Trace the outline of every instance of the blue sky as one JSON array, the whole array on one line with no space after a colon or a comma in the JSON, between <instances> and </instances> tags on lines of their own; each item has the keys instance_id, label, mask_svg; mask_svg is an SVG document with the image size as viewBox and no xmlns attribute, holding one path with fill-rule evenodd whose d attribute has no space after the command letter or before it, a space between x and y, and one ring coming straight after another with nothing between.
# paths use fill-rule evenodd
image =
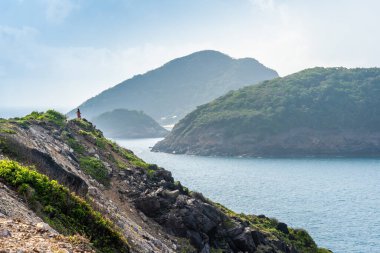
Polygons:
<instances>
[{"instance_id":1,"label":"blue sky","mask_svg":"<svg viewBox=\"0 0 380 253\"><path fill-rule=\"evenodd\" d=\"M46 108L50 107L68 109L125 79L157 67L174 58L205 49L215 49L235 57L252 57L285 75L310 67L321 66L370 67L380 65L380 36L378 32L380 2L373 0L323 0L317 1L299 0L99 0L1 0L0 5L0 108L21 107Z\"/></svg>"}]
</instances>

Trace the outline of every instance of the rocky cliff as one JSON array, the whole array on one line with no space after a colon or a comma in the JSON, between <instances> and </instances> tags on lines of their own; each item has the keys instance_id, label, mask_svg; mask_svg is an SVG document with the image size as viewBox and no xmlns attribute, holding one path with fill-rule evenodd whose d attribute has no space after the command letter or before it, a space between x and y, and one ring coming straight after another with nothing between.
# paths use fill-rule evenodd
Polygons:
<instances>
[{"instance_id":1,"label":"rocky cliff","mask_svg":"<svg viewBox=\"0 0 380 253\"><path fill-rule=\"evenodd\" d=\"M2 251L11 252L15 249L23 249L28 252L36 248L37 252L85 252L159 252L311 252L329 252L318 248L307 232L301 229L292 229L285 224L263 216L237 214L195 192L192 192L173 179L170 172L155 165L145 163L131 152L104 138L102 133L85 120L69 120L52 110L45 113L33 113L23 118L0 121L0 215L0 246ZM41 245L33 242L40 241Z\"/></svg>"}]
</instances>

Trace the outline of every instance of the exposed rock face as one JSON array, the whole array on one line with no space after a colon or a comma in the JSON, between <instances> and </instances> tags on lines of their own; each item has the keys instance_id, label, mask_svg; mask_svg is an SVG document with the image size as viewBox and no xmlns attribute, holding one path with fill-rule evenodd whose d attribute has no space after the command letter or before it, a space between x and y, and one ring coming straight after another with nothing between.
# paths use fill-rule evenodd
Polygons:
<instances>
[{"instance_id":1,"label":"exposed rock face","mask_svg":"<svg viewBox=\"0 0 380 253\"><path fill-rule=\"evenodd\" d=\"M349 156L368 157L380 155L380 132L370 132L346 130L337 130L321 131L313 129L303 128L297 128L285 133L275 134L264 138L256 134L240 134L233 137L223 138L223 129L203 130L186 137L180 137L180 140L172 136L158 143L153 147L153 151L181 154L186 154L212 156L237 156L260 157L299 157L322 156L326 157L333 156Z\"/></svg>"},{"instance_id":2,"label":"exposed rock face","mask_svg":"<svg viewBox=\"0 0 380 253\"><path fill-rule=\"evenodd\" d=\"M307 245L297 241L295 230L289 229L292 236L286 235L287 226L279 223L277 228L271 225L275 233L264 231L260 222L273 222L269 219L252 216L244 216L235 214L221 206L206 199L199 193L191 193L179 183L175 182L170 172L156 166L147 164L135 157L133 153L105 140L99 131L95 130L87 121L73 120L59 127L49 122L31 121L25 126L13 121L6 124L15 132L11 134L0 133L0 154L27 164L34 165L37 170L65 185L88 201L94 209L99 211L115 223L130 243L133 252L211 252L214 248L226 252L301 252L305 249L309 252L317 252L317 246L306 233ZM28 213L27 207L19 209L9 201L6 205L0 203L0 213L7 215L15 215L19 212ZM91 174L82 163L84 158L90 161L101 162L97 168L105 173L100 182L97 174ZM51 229L37 217L33 216L30 220L34 225L28 228L44 234ZM16 232L4 226L3 230L4 238ZM296 243L303 246L295 247ZM0 201L4 201L1 194Z\"/></svg>"}]
</instances>

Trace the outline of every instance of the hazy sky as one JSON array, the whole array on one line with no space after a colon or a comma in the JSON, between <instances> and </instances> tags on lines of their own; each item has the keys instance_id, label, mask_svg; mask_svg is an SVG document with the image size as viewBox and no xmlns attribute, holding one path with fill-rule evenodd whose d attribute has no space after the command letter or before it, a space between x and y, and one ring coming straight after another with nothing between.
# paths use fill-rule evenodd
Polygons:
<instances>
[{"instance_id":1,"label":"hazy sky","mask_svg":"<svg viewBox=\"0 0 380 253\"><path fill-rule=\"evenodd\" d=\"M73 107L102 91L136 74L143 73L174 58L205 49L215 49L235 57L251 57L276 70L283 76L310 67L321 66L371 67L380 65L380 35L378 28L380 21L380 1L375 0L171 0L0 0L0 108L11 107L43 107L68 108Z\"/></svg>"}]
</instances>

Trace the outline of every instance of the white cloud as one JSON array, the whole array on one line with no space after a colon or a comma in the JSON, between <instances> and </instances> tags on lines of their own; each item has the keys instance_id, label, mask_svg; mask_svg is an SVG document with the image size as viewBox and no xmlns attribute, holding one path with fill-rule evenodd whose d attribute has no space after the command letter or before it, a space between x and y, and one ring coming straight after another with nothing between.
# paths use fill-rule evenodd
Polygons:
<instances>
[{"instance_id":1,"label":"white cloud","mask_svg":"<svg viewBox=\"0 0 380 253\"><path fill-rule=\"evenodd\" d=\"M160 66L172 59L201 49L208 48L206 44L185 44L177 46L164 46L156 44L145 44L135 47L127 47L122 49L87 47L54 47L35 42L33 37L26 36L28 29L20 28L1 28L0 34L13 35L14 42L7 41L3 46L0 45L0 50L8 53L0 55L0 74L1 78L0 89L4 90L0 100L0 106L8 107L15 106L13 97L18 97L17 106L26 107L37 104L41 107L72 107L110 87L135 75ZM22 42L22 47L17 45ZM2 62L8 63L4 66Z\"/></svg>"}]
</instances>

